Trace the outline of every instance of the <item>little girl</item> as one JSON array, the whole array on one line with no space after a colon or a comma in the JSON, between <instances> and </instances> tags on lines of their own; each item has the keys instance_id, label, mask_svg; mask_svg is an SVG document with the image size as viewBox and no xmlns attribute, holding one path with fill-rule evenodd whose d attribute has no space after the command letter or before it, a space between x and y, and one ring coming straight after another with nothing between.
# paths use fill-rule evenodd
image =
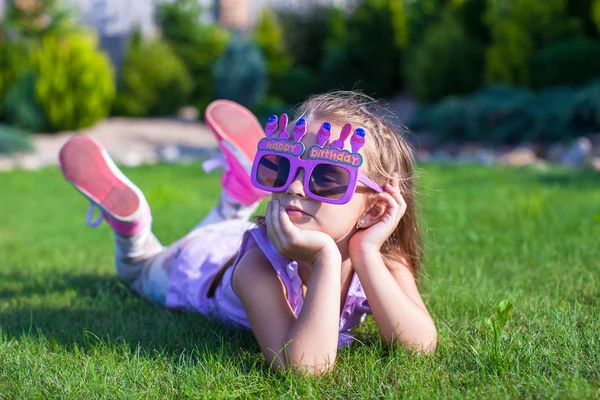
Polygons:
<instances>
[{"instance_id":1,"label":"little girl","mask_svg":"<svg viewBox=\"0 0 600 400\"><path fill-rule=\"evenodd\" d=\"M421 241L418 227L413 186L413 160L407 142L371 110L373 101L364 95L352 92L335 92L312 97L299 107L294 129L287 128L287 116L271 117L266 127L266 138L252 114L235 103L218 100L207 109L206 121L216 135L225 158L223 191L216 207L187 235L169 247L162 247L151 231L151 211L141 191L122 174L99 144L84 136L73 137L60 151L60 165L65 178L101 210L101 219L92 224L97 226L103 217L113 229L116 240L116 267L119 277L141 296L167 307L193 310L241 327L251 329L267 361L276 369L300 369L315 373L326 371L334 364L338 348L349 345L353 339L350 330L364 320L367 313L372 313L383 339L394 345L405 345L426 352L436 348L436 328L417 290L416 275L421 263ZM266 214L251 223L247 220L268 192L272 192Z\"/></svg>"}]
</instances>

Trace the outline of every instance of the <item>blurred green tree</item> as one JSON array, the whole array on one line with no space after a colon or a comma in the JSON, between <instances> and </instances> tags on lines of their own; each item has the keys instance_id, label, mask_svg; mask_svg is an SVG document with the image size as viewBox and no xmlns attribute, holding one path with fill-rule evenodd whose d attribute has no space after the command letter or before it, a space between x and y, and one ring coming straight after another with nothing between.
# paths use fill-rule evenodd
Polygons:
<instances>
[{"instance_id":1,"label":"blurred green tree","mask_svg":"<svg viewBox=\"0 0 600 400\"><path fill-rule=\"evenodd\" d=\"M292 65L292 57L286 46L283 34L283 28L278 19L278 17L272 9L266 7L261 14L253 32L253 37L263 54L267 66L268 78L268 91L271 93L280 82L283 75Z\"/></svg>"},{"instance_id":2,"label":"blurred green tree","mask_svg":"<svg viewBox=\"0 0 600 400\"><path fill-rule=\"evenodd\" d=\"M273 83L269 92L267 103L273 103L261 108L284 109L280 103L292 105L303 101L308 95L330 89L323 78L322 73L323 60L329 52L334 51L337 45L344 40L346 25L346 16L343 10L334 7L320 6L311 7L303 12L279 10L277 16L282 25L284 42L292 63Z\"/></svg>"},{"instance_id":3,"label":"blurred green tree","mask_svg":"<svg viewBox=\"0 0 600 400\"><path fill-rule=\"evenodd\" d=\"M323 77L330 87L340 87L348 89L355 88L364 90L368 94L383 96L393 95L403 88L402 59L403 49L408 46L408 30L407 15L404 3L396 0L373 0L360 3L346 21L345 35L340 43L329 43L330 50L326 55L323 62Z\"/></svg>"},{"instance_id":4,"label":"blurred green tree","mask_svg":"<svg viewBox=\"0 0 600 400\"><path fill-rule=\"evenodd\" d=\"M73 10L56 0L38 0L34 1L15 1L13 5L7 8L7 12L0 26L0 41L5 40L17 40L22 42L29 40L39 40L43 36L49 34L63 34L72 32L80 29L73 14Z\"/></svg>"},{"instance_id":5,"label":"blurred green tree","mask_svg":"<svg viewBox=\"0 0 600 400\"><path fill-rule=\"evenodd\" d=\"M27 70L29 62L27 54L23 48L16 43L7 41L0 41L0 99L4 99L5 92L23 71ZM2 119L3 109L3 101L0 100L0 119Z\"/></svg>"},{"instance_id":6,"label":"blurred green tree","mask_svg":"<svg viewBox=\"0 0 600 400\"><path fill-rule=\"evenodd\" d=\"M530 67L532 55L536 50L556 41L580 35L580 26L577 19L568 17L566 11L566 0L514 0L509 2L501 0L488 0L484 19L490 30L491 43L486 52L486 80L493 82L498 81L513 84L520 84L529 85L531 81L531 74Z\"/></svg>"},{"instance_id":7,"label":"blurred green tree","mask_svg":"<svg viewBox=\"0 0 600 400\"><path fill-rule=\"evenodd\" d=\"M178 57L182 60L191 76L193 86L191 96L191 100L198 109L202 113L211 100L214 92L212 77L212 71L216 62L223 53L229 38L228 32L215 25L205 24L201 22L202 9L197 0L176 0L171 3L162 2L157 10L156 17L162 31L163 38L167 41Z\"/></svg>"},{"instance_id":8,"label":"blurred green tree","mask_svg":"<svg viewBox=\"0 0 600 400\"><path fill-rule=\"evenodd\" d=\"M35 97L44 110L48 119L49 127L52 131L65 130L74 130L88 127L108 116L115 94L115 86L112 67L107 55L97 50L97 40L95 35L80 33L65 35L47 35L42 39L41 46L31 53L32 68L37 77L35 85Z\"/></svg>"},{"instance_id":9,"label":"blurred green tree","mask_svg":"<svg viewBox=\"0 0 600 400\"><path fill-rule=\"evenodd\" d=\"M582 34L586 37L590 38L594 38L598 37L599 33L598 27L595 21L594 14L594 7L596 4L600 4L600 0L568 0L566 4L566 10L567 14L570 18L574 18L579 21Z\"/></svg>"},{"instance_id":10,"label":"blurred green tree","mask_svg":"<svg viewBox=\"0 0 600 400\"><path fill-rule=\"evenodd\" d=\"M262 54L257 45L251 40L242 36L241 34L236 34L229 42L226 51L217 62L214 69L215 85L215 97L227 99L237 102L248 108L252 107L262 98L265 93L267 85L267 66Z\"/></svg>"},{"instance_id":11,"label":"blurred green tree","mask_svg":"<svg viewBox=\"0 0 600 400\"><path fill-rule=\"evenodd\" d=\"M117 96L113 110L118 115L138 117L149 116L162 116L175 114L181 106L187 104L192 88L191 78L183 63L176 55L167 43L159 39L144 42L138 33L132 37L126 57L121 69ZM160 60L160 62L148 62L148 60Z\"/></svg>"},{"instance_id":12,"label":"blurred green tree","mask_svg":"<svg viewBox=\"0 0 600 400\"><path fill-rule=\"evenodd\" d=\"M476 38L468 36L463 27L454 16L448 13L442 20L433 24L426 32L422 41L407 58L405 68L407 80L407 84L417 99L424 102L430 102L448 95L456 95L470 93L479 87L483 80L484 55L483 44Z\"/></svg>"},{"instance_id":13,"label":"blurred green tree","mask_svg":"<svg viewBox=\"0 0 600 400\"><path fill-rule=\"evenodd\" d=\"M532 87L538 89L548 86L565 85L579 85L584 84L600 77L600 39L592 40L581 37L576 38L554 43L534 53L532 57L532 70L536 72L532 74Z\"/></svg>"},{"instance_id":14,"label":"blurred green tree","mask_svg":"<svg viewBox=\"0 0 600 400\"><path fill-rule=\"evenodd\" d=\"M592 19L595 24L597 29L600 30L600 0L593 0L590 16L591 14L592 18Z\"/></svg>"}]
</instances>

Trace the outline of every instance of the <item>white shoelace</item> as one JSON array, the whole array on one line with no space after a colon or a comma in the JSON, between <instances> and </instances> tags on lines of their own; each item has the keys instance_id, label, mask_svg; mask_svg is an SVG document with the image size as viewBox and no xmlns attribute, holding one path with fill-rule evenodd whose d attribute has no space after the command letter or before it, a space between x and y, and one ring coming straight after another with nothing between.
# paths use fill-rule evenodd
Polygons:
<instances>
[{"instance_id":1,"label":"white shoelace","mask_svg":"<svg viewBox=\"0 0 600 400\"><path fill-rule=\"evenodd\" d=\"M89 227L93 228L97 228L102 222L104 218L100 208L96 203L92 202L91 201L87 212L86 219L86 223ZM95 221L92 220L95 208L99 210L99 215Z\"/></svg>"},{"instance_id":2,"label":"white shoelace","mask_svg":"<svg viewBox=\"0 0 600 400\"><path fill-rule=\"evenodd\" d=\"M214 157L204 161L202 164L202 169L203 167L204 172L209 173L219 168L224 168L224 170L227 166L226 159L222 152L214 156Z\"/></svg>"}]
</instances>

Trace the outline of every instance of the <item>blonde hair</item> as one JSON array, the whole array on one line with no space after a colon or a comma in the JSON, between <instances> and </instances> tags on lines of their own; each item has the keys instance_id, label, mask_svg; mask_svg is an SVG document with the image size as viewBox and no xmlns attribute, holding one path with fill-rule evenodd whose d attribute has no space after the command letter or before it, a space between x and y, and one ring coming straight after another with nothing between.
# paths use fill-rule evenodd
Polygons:
<instances>
[{"instance_id":1,"label":"blonde hair","mask_svg":"<svg viewBox=\"0 0 600 400\"><path fill-rule=\"evenodd\" d=\"M392 235L385 242L381 250L384 259L388 265L392 260L406 263L414 276L422 265L422 240L417 216L415 166L412 151L406 141L392 125L386 121L376 100L362 93L354 91L334 91L312 96L299 106L295 114L295 119L304 118L308 123L312 120L321 120L342 125L349 123L356 127L361 127L367 131L367 139L364 148L364 154L367 161L364 171L365 175L381 186L388 184L395 172L400 178L400 191L406 203L406 211Z\"/></svg>"}]
</instances>

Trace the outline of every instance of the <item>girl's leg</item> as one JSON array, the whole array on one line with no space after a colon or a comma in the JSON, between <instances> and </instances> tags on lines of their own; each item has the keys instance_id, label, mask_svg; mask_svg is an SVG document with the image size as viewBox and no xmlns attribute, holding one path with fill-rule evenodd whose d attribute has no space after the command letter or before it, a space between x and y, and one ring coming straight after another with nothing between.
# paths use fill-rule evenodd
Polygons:
<instances>
[{"instance_id":1,"label":"girl's leg","mask_svg":"<svg viewBox=\"0 0 600 400\"><path fill-rule=\"evenodd\" d=\"M116 256L116 267L119 277L140 295L154 302L164 304L167 291L170 270L176 247L164 248L151 231L151 214L149 206L140 189L124 176L100 144L87 136L75 136L64 145L59 154L59 163L64 177L68 181L91 202L87 222L92 227L96 227L105 219L112 229L115 237ZM96 206L101 212L100 218L92 222L92 214Z\"/></svg>"},{"instance_id":2,"label":"girl's leg","mask_svg":"<svg viewBox=\"0 0 600 400\"><path fill-rule=\"evenodd\" d=\"M252 166L258 143L265 135L263 130L255 116L246 108L234 102L226 100L218 100L211 103L207 108L205 115L205 121L218 141L221 151L220 155L203 163L203 168L207 173L222 166L224 172L221 183L223 189L217 204L207 215L192 231L200 227L211 224L233 219L248 220L252 215L262 200L270 194L253 187L250 178Z\"/></svg>"}]
</instances>

